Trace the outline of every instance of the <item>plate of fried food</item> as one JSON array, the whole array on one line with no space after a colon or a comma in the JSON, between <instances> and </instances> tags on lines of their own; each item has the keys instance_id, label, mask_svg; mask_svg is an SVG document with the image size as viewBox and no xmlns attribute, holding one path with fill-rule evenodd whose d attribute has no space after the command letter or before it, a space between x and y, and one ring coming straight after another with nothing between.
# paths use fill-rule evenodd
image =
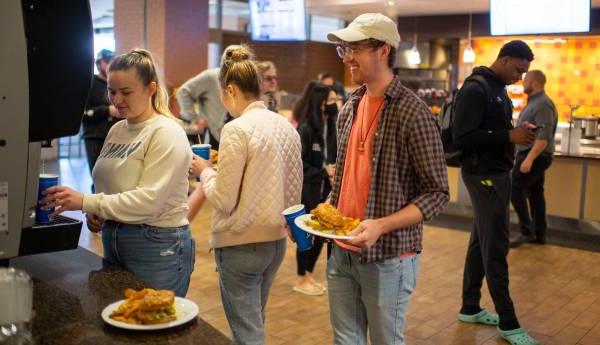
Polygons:
<instances>
[{"instance_id":1,"label":"plate of fried food","mask_svg":"<svg viewBox=\"0 0 600 345\"><path fill-rule=\"evenodd\" d=\"M103 320L110 325L121 328L135 330L156 330L174 327L188 322L196 317L198 313L198 306L192 301L184 298L176 297L173 291L169 290L157 290L146 288L138 291L131 289L126 289L124 293L126 299L115 302L104 308L101 314Z\"/></svg>"},{"instance_id":2,"label":"plate of fried food","mask_svg":"<svg viewBox=\"0 0 600 345\"><path fill-rule=\"evenodd\" d=\"M359 219L343 216L340 211L330 204L326 203L321 203L308 214L300 216L295 219L295 223L300 229L317 236L333 239L347 240L354 237L347 235L361 223Z\"/></svg>"}]
</instances>

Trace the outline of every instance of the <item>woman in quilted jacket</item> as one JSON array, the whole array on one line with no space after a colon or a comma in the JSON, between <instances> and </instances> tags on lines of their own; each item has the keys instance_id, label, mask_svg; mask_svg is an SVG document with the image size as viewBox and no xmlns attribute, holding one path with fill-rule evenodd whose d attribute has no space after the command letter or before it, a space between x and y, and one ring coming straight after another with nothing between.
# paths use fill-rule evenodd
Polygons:
<instances>
[{"instance_id":1,"label":"woman in quilted jacket","mask_svg":"<svg viewBox=\"0 0 600 345\"><path fill-rule=\"evenodd\" d=\"M276 273L285 255L287 235L282 210L299 203L302 186L302 168L300 136L286 118L268 110L260 98L259 76L252 53L246 46L227 52L221 67L219 79L221 100L227 110L235 119L225 125L221 133L218 172L211 168L211 162L194 155L191 173L201 178L203 191L213 208L210 242L210 247L214 249L217 268L219 273L222 302L236 344L265 344L264 313L270 288Z\"/></svg>"}]
</instances>

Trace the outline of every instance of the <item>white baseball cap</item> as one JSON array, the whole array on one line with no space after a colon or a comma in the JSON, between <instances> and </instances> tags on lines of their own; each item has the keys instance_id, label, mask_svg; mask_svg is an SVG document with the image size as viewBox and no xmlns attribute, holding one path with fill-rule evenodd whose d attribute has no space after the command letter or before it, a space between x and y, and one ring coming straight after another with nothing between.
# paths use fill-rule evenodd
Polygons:
<instances>
[{"instance_id":1,"label":"white baseball cap","mask_svg":"<svg viewBox=\"0 0 600 345\"><path fill-rule=\"evenodd\" d=\"M337 42L335 41L354 42L364 40L371 38L383 41L395 48L398 48L400 41L400 36L395 22L388 17L379 13L365 13L355 18L346 28L328 33L327 37L329 41Z\"/></svg>"}]
</instances>

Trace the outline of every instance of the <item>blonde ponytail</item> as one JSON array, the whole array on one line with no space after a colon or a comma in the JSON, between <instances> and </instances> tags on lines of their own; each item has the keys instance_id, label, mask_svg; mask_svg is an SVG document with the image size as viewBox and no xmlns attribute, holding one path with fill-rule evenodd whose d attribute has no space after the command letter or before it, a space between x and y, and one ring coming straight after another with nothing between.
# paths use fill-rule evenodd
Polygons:
<instances>
[{"instance_id":1,"label":"blonde ponytail","mask_svg":"<svg viewBox=\"0 0 600 345\"><path fill-rule=\"evenodd\" d=\"M148 50L137 48L135 48L125 54L119 55L112 60L109 66L109 71L127 70L131 68L135 68L137 74L145 87L147 87L153 82L155 82L157 87L155 92L151 98L151 103L152 107L155 112L176 120L178 119L171 113L169 107L168 94L165 89L161 86L153 59L152 55Z\"/></svg>"},{"instance_id":2,"label":"blonde ponytail","mask_svg":"<svg viewBox=\"0 0 600 345\"><path fill-rule=\"evenodd\" d=\"M169 108L169 97L167 91L158 83L156 91L153 95L151 101L154 111L158 113L174 119L177 119L172 113Z\"/></svg>"}]
</instances>

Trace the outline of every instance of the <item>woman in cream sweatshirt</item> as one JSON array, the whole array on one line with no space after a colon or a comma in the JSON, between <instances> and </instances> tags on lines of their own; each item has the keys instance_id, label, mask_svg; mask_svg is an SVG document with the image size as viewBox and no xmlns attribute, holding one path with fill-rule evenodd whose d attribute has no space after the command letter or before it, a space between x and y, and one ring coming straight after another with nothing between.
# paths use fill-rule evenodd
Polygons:
<instances>
[{"instance_id":1,"label":"woman in cream sweatshirt","mask_svg":"<svg viewBox=\"0 0 600 345\"><path fill-rule=\"evenodd\" d=\"M185 296L194 264L195 244L190 234L187 217L188 168L191 162L191 151L184 131L168 111L166 92L159 86L155 67L150 52L135 48L128 53L116 57L109 66L108 80L109 98L125 121L120 121L111 128L92 173L96 194L83 194L63 186L52 187L46 190L46 198L42 201L48 207L56 207L55 215L67 210L82 210L87 213L88 226L91 231L102 231L104 258L129 270L154 288L174 290L178 296Z\"/></svg>"},{"instance_id":2,"label":"woman in cream sweatshirt","mask_svg":"<svg viewBox=\"0 0 600 345\"><path fill-rule=\"evenodd\" d=\"M299 203L302 185L302 167L300 138L291 124L283 117L268 110L260 99L259 77L252 54L247 48L241 47L227 53L221 67L219 79L221 99L226 108L235 119L224 126L221 135L218 172L211 168L210 162L195 156L191 168L193 174L200 175L206 197L213 207L210 247L215 249L215 259L220 278L221 295L225 311L236 344L264 344L264 312L270 287L285 254L287 236L282 211L290 206Z\"/></svg>"}]
</instances>

